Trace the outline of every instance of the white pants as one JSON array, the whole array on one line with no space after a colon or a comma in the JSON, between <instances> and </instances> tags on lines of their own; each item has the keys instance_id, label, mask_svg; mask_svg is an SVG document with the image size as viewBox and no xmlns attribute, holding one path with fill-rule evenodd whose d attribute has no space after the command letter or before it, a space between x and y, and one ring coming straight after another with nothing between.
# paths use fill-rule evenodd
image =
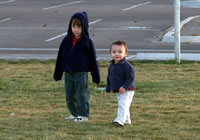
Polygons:
<instances>
[{"instance_id":1,"label":"white pants","mask_svg":"<svg viewBox=\"0 0 200 140\"><path fill-rule=\"evenodd\" d=\"M118 93L117 93L116 97L117 95L118 105L117 116L113 122L117 122L121 124L122 125L127 124L131 124L130 113L130 106L135 92L133 91L126 91L126 92L122 94Z\"/></svg>"}]
</instances>

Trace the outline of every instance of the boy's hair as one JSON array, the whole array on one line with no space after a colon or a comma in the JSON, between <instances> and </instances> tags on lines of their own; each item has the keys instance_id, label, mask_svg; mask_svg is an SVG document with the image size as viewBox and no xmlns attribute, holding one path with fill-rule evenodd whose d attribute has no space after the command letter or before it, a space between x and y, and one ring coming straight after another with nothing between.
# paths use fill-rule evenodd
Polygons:
<instances>
[{"instance_id":1,"label":"boy's hair","mask_svg":"<svg viewBox=\"0 0 200 140\"><path fill-rule=\"evenodd\" d=\"M81 20L79 18L76 18L72 19L72 21L71 26L75 26L76 25L80 27L81 25L82 27Z\"/></svg>"},{"instance_id":2,"label":"boy's hair","mask_svg":"<svg viewBox=\"0 0 200 140\"><path fill-rule=\"evenodd\" d=\"M120 41L116 41L111 44L110 51L111 53L112 45L117 45L124 46L126 54L128 51L128 46L127 48L126 42L122 41L118 40Z\"/></svg>"}]
</instances>

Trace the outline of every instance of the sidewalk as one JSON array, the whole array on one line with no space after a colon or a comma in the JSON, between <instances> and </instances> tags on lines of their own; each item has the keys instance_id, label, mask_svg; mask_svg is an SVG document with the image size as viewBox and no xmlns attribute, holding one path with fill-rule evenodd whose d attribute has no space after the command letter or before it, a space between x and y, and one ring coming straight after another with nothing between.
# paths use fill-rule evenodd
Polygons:
<instances>
[{"instance_id":1,"label":"sidewalk","mask_svg":"<svg viewBox=\"0 0 200 140\"><path fill-rule=\"evenodd\" d=\"M175 54L173 53L137 53L134 59L135 60L175 60ZM200 54L188 53L181 53L181 60L197 61L200 61Z\"/></svg>"},{"instance_id":2,"label":"sidewalk","mask_svg":"<svg viewBox=\"0 0 200 140\"><path fill-rule=\"evenodd\" d=\"M181 7L187 7L196 8L200 8L200 0L182 0L180 1Z\"/></svg>"},{"instance_id":3,"label":"sidewalk","mask_svg":"<svg viewBox=\"0 0 200 140\"><path fill-rule=\"evenodd\" d=\"M193 17L189 17L181 22L181 42L190 43L200 43L200 15ZM134 60L175 60L175 54L173 53L137 53L135 57L134 56ZM181 53L181 60L187 60L196 61L200 61L200 54L196 53ZM174 42L174 31L173 27L171 27L168 32L164 35L162 41L165 42Z\"/></svg>"}]
</instances>

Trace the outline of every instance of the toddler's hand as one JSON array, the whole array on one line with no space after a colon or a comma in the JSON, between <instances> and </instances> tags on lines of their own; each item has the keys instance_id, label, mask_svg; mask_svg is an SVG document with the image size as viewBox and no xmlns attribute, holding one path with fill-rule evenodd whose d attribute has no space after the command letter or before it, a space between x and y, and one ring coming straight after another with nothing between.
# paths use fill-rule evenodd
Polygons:
<instances>
[{"instance_id":1,"label":"toddler's hand","mask_svg":"<svg viewBox=\"0 0 200 140\"><path fill-rule=\"evenodd\" d=\"M120 86L119 93L122 94L127 90L125 88L121 87Z\"/></svg>"}]
</instances>

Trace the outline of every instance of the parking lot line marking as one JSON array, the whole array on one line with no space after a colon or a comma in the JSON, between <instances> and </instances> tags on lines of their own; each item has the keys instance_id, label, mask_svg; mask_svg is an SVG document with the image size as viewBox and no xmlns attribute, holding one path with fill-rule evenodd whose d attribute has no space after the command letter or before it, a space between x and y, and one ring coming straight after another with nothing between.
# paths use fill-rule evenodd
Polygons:
<instances>
[{"instance_id":1,"label":"parking lot line marking","mask_svg":"<svg viewBox=\"0 0 200 140\"><path fill-rule=\"evenodd\" d=\"M96 23L102 21L102 19L98 19L94 21L89 23L89 25L95 24Z\"/></svg>"},{"instance_id":2,"label":"parking lot line marking","mask_svg":"<svg viewBox=\"0 0 200 140\"><path fill-rule=\"evenodd\" d=\"M54 37L53 37L44 41L48 42L54 40L63 36L67 35L67 32L66 32L64 33L63 33Z\"/></svg>"},{"instance_id":3,"label":"parking lot line marking","mask_svg":"<svg viewBox=\"0 0 200 140\"><path fill-rule=\"evenodd\" d=\"M145 31L161 31L161 29L154 29L150 27L148 28L141 27L131 28L120 27L118 28L89 28L92 30L109 31L140 31L138 30Z\"/></svg>"},{"instance_id":4,"label":"parking lot line marking","mask_svg":"<svg viewBox=\"0 0 200 140\"><path fill-rule=\"evenodd\" d=\"M54 40L63 36L67 35L67 32L61 34L46 40L44 41L48 42ZM90 22L89 25L95 24L96 23L102 21L102 19L97 19L97 20Z\"/></svg>"},{"instance_id":5,"label":"parking lot line marking","mask_svg":"<svg viewBox=\"0 0 200 140\"><path fill-rule=\"evenodd\" d=\"M7 19L0 20L0 23L3 22L13 19L11 18L5 18Z\"/></svg>"},{"instance_id":6,"label":"parking lot line marking","mask_svg":"<svg viewBox=\"0 0 200 140\"><path fill-rule=\"evenodd\" d=\"M142 27L134 26L131 26L127 27L123 27L121 28L130 29L151 29L151 27Z\"/></svg>"},{"instance_id":7,"label":"parking lot line marking","mask_svg":"<svg viewBox=\"0 0 200 140\"><path fill-rule=\"evenodd\" d=\"M44 50L49 51L56 51L59 49L53 48L0 48L1 51L46 51Z\"/></svg>"},{"instance_id":8,"label":"parking lot line marking","mask_svg":"<svg viewBox=\"0 0 200 140\"><path fill-rule=\"evenodd\" d=\"M143 3L136 5L132 6L128 8L123 9L123 11L126 11L140 6L146 5L151 3L153 2L145 2L147 3Z\"/></svg>"},{"instance_id":9,"label":"parking lot line marking","mask_svg":"<svg viewBox=\"0 0 200 140\"><path fill-rule=\"evenodd\" d=\"M128 49L129 52L171 52L175 51L173 49L171 50L163 50L159 49L161 50L155 49L157 50L145 49ZM104 51L109 52L109 49L96 49L97 52L106 52ZM193 52L197 50L195 50L182 50L182 52Z\"/></svg>"},{"instance_id":10,"label":"parking lot line marking","mask_svg":"<svg viewBox=\"0 0 200 140\"><path fill-rule=\"evenodd\" d=\"M7 0L9 1L4 1L0 2L0 4L3 4L16 1L17 0Z\"/></svg>"},{"instance_id":11,"label":"parking lot line marking","mask_svg":"<svg viewBox=\"0 0 200 140\"><path fill-rule=\"evenodd\" d=\"M68 28L61 28L63 27L58 28L44 27L0 27L0 29L9 30L65 30Z\"/></svg>"},{"instance_id":12,"label":"parking lot line marking","mask_svg":"<svg viewBox=\"0 0 200 140\"><path fill-rule=\"evenodd\" d=\"M0 51L58 51L58 48L0 48ZM173 48L172 50L167 50L157 49L153 50L149 49L128 49L129 52L174 52ZM182 50L183 53L200 53L200 50ZM96 49L97 52L109 52L109 49ZM129 59L133 57L135 56L133 55L127 56L128 60Z\"/></svg>"},{"instance_id":13,"label":"parking lot line marking","mask_svg":"<svg viewBox=\"0 0 200 140\"><path fill-rule=\"evenodd\" d=\"M127 27L111 28L94 28L92 27L88 29L93 30L97 30L104 31L102 30L109 31L133 31L137 30L152 31L161 31L161 29L157 29L150 27L137 27L129 26L131 27ZM7 30L67 30L67 28L57 27L59 28L44 27L0 27L0 29Z\"/></svg>"},{"instance_id":14,"label":"parking lot line marking","mask_svg":"<svg viewBox=\"0 0 200 140\"><path fill-rule=\"evenodd\" d=\"M85 1L74 1L76 2L72 2L68 3L55 6L44 8L41 10L47 10L56 8L65 6L74 4L83 2Z\"/></svg>"}]
</instances>

